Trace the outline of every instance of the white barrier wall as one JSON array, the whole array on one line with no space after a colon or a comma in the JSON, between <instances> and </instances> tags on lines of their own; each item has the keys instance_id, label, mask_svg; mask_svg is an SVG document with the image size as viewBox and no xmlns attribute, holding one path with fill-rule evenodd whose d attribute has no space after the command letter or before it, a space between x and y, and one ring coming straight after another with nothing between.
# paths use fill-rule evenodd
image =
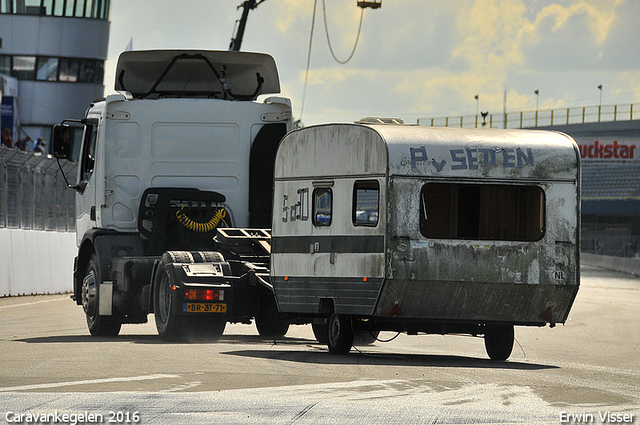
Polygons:
<instances>
[{"instance_id":1,"label":"white barrier wall","mask_svg":"<svg viewBox=\"0 0 640 425\"><path fill-rule=\"evenodd\" d=\"M640 258L629 258L581 253L581 260L583 263L603 268L622 272L634 275L635 276L640 277Z\"/></svg>"},{"instance_id":2,"label":"white barrier wall","mask_svg":"<svg viewBox=\"0 0 640 425\"><path fill-rule=\"evenodd\" d=\"M40 294L63 293L72 291L73 264L77 251L74 232L41 231L0 228L0 297L5 296Z\"/></svg>"}]
</instances>

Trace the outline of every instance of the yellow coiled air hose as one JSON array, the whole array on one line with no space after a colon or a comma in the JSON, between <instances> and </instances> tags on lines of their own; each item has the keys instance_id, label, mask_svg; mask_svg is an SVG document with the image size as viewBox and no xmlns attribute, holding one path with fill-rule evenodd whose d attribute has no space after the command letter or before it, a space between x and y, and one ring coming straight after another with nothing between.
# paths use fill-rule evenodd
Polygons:
<instances>
[{"instance_id":1,"label":"yellow coiled air hose","mask_svg":"<svg viewBox=\"0 0 640 425\"><path fill-rule=\"evenodd\" d=\"M189 218L186 214L182 212L183 208L182 206L181 209L176 212L176 216L179 222L184 226L190 230L197 232L204 233L209 232L215 229L222 220L226 227L227 224L224 219L226 216L226 210L223 208L218 209L211 219L207 222L203 223L196 222Z\"/></svg>"}]
</instances>

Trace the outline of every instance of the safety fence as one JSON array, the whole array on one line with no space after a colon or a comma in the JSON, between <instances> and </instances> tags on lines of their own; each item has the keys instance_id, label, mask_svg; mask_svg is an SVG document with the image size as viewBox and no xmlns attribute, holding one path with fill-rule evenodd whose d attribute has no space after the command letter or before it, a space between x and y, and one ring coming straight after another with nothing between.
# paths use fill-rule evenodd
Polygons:
<instances>
[{"instance_id":1,"label":"safety fence","mask_svg":"<svg viewBox=\"0 0 640 425\"><path fill-rule=\"evenodd\" d=\"M76 192L67 187L56 160L50 156L32 152L27 152L12 148L0 147L0 228L65 232L75 232L74 198ZM64 160L60 162L71 184L74 184L77 164Z\"/></svg>"},{"instance_id":2,"label":"safety fence","mask_svg":"<svg viewBox=\"0 0 640 425\"><path fill-rule=\"evenodd\" d=\"M640 119L640 104L624 104L622 105L604 105L583 107L513 112L493 114L483 113L476 115L442 117L432 118L421 118L417 120L418 125L441 127L488 128L527 128L558 125L579 124L599 122L622 121Z\"/></svg>"},{"instance_id":3,"label":"safety fence","mask_svg":"<svg viewBox=\"0 0 640 425\"><path fill-rule=\"evenodd\" d=\"M640 237L636 236L620 236L616 235L600 236L596 237L583 235L581 239L581 251L584 253L590 253L600 255L614 256L617 257L640 258Z\"/></svg>"}]
</instances>

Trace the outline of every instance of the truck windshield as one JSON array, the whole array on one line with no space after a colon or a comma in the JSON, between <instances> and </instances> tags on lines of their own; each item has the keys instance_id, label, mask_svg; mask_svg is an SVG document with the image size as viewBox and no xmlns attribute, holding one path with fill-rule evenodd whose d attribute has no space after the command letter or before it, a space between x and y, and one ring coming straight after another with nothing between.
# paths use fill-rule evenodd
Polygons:
<instances>
[{"instance_id":1,"label":"truck windshield","mask_svg":"<svg viewBox=\"0 0 640 425\"><path fill-rule=\"evenodd\" d=\"M472 184L428 183L422 187L420 195L420 229L423 236L432 238L531 241L540 240L544 234L544 192L539 186L502 185L498 184Z\"/></svg>"}]
</instances>

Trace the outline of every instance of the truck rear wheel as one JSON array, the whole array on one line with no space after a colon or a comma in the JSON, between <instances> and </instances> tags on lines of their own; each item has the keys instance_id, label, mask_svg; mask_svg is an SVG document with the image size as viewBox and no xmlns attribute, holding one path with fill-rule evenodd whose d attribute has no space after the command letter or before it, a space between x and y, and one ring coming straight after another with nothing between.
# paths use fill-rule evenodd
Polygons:
<instances>
[{"instance_id":1,"label":"truck rear wheel","mask_svg":"<svg viewBox=\"0 0 640 425\"><path fill-rule=\"evenodd\" d=\"M349 315L333 314L329 320L328 333L328 347L330 352L334 354L348 354L354 342L354 333Z\"/></svg>"},{"instance_id":2,"label":"truck rear wheel","mask_svg":"<svg viewBox=\"0 0 640 425\"><path fill-rule=\"evenodd\" d=\"M164 260L160 262L156 275L156 281L154 287L154 313L157 330L162 339L166 341L174 341L186 338L184 331L186 323L186 316L179 315L180 309L180 301L177 293L172 289L175 283L172 274L169 272L168 265Z\"/></svg>"},{"instance_id":3,"label":"truck rear wheel","mask_svg":"<svg viewBox=\"0 0 640 425\"><path fill-rule=\"evenodd\" d=\"M263 294L260 300L260 309L258 314L255 318L256 327L261 337L271 338L284 336L288 331L290 324L287 319L279 315L273 294L269 293L269 294Z\"/></svg>"},{"instance_id":4,"label":"truck rear wheel","mask_svg":"<svg viewBox=\"0 0 640 425\"><path fill-rule=\"evenodd\" d=\"M486 328L484 339L486 351L489 356L492 360L501 361L507 360L512 351L514 342L514 329L513 325L501 325L499 326L490 326Z\"/></svg>"},{"instance_id":5,"label":"truck rear wheel","mask_svg":"<svg viewBox=\"0 0 640 425\"><path fill-rule=\"evenodd\" d=\"M82 304L90 334L94 336L118 336L122 323L117 317L111 316L101 316L99 313L99 286L101 282L100 269L97 255L93 253L90 258L85 273L82 284Z\"/></svg>"}]
</instances>

